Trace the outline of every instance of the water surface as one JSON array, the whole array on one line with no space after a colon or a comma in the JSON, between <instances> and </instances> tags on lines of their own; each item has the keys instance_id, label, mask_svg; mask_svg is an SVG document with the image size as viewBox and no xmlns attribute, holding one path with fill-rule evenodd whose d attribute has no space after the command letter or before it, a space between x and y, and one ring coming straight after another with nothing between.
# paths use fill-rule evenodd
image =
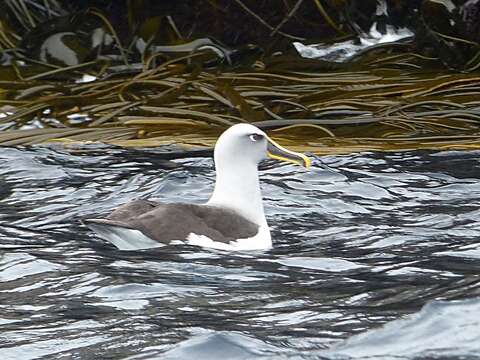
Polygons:
<instances>
[{"instance_id":1,"label":"water surface","mask_svg":"<svg viewBox=\"0 0 480 360\"><path fill-rule=\"evenodd\" d=\"M99 147L80 150L38 147L22 149L0 148L0 344L2 359L182 359L249 359L253 358L318 359L372 359L480 358L480 222L480 152L427 152L373 153L315 158L311 170L270 162L262 165L262 182L267 218L272 229L274 248L270 251L231 253L188 246L175 246L143 251L120 251L102 241L80 224L82 217L104 214L122 203L139 197L200 203L208 199L213 183L214 169L210 157L191 157L165 160L162 149L141 151Z\"/></svg>"}]
</instances>

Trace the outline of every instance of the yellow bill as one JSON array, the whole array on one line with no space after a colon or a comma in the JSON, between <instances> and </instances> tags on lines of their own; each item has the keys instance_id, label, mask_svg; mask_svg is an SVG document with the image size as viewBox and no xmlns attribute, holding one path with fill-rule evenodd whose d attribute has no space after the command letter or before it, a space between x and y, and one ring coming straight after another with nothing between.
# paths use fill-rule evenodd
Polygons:
<instances>
[{"instance_id":1,"label":"yellow bill","mask_svg":"<svg viewBox=\"0 0 480 360\"><path fill-rule=\"evenodd\" d=\"M268 142L267 149L267 154L270 158L282 161L284 161L296 164L301 165L308 169L310 166L311 162L309 158L303 154L294 152L284 148L267 136L266 137Z\"/></svg>"}]
</instances>

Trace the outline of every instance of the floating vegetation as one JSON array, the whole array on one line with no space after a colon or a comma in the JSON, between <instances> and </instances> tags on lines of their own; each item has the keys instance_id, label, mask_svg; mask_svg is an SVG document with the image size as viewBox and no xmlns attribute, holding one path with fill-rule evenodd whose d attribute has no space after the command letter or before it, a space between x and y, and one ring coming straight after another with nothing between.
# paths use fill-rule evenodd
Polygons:
<instances>
[{"instance_id":1,"label":"floating vegetation","mask_svg":"<svg viewBox=\"0 0 480 360\"><path fill-rule=\"evenodd\" d=\"M23 14L21 27L35 29L41 24L40 18L58 14L47 21L49 29L34 35L43 39L37 46L16 47L20 37L1 21L0 44L10 56L0 68L0 145L29 145L55 141L69 143L103 142L123 146L155 146L174 143L191 147L210 147L223 129L237 122L249 122L268 131L294 149L319 153L426 148L480 148L480 102L479 98L480 78L472 73L460 73L438 67L438 58L411 51L408 44L382 44L367 50L343 63L306 59L293 55L264 52L258 45L228 47L211 38L180 39L179 26L173 17L149 19L143 30L151 26L153 32L166 25L175 40L161 46L151 37L132 36L127 44L110 21L98 8L67 15L58 2L46 0L34 11L26 7L14 7L9 0L3 5ZM313 1L313 5L330 28L338 32L344 31L329 15L321 1ZM283 19L285 24L296 10L293 6ZM79 28L86 36L84 40L74 35ZM270 31L276 36L282 26L282 22ZM34 36L31 32L23 37L23 43ZM470 67L480 60L475 58L470 61ZM64 27L73 23L71 31Z\"/></svg>"}]
</instances>

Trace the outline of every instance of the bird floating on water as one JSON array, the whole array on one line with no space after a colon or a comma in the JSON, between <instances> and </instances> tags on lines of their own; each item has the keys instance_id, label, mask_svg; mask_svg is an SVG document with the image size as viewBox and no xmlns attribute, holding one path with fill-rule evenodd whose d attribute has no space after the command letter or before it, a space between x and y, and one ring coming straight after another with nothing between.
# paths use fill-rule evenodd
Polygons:
<instances>
[{"instance_id":1,"label":"bird floating on water","mask_svg":"<svg viewBox=\"0 0 480 360\"><path fill-rule=\"evenodd\" d=\"M201 205L181 203L163 203L145 200L134 200L119 207L104 219L88 219L83 222L98 235L122 250L136 250L157 247L170 244L188 244L226 250L257 250L270 248L272 244L270 232L265 216L259 182L258 169L259 162L268 157L309 167L310 159L304 155L285 149L270 138L261 130L251 124L237 124L226 130L217 140L214 151L214 158L216 170L216 181L213 193L208 202Z\"/></svg>"}]
</instances>

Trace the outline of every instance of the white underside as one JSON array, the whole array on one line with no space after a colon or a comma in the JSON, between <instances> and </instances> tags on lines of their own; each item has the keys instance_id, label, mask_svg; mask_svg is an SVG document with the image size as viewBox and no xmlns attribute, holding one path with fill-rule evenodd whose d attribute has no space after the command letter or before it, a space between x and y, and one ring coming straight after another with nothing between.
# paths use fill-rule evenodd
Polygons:
<instances>
[{"instance_id":1,"label":"white underside","mask_svg":"<svg viewBox=\"0 0 480 360\"><path fill-rule=\"evenodd\" d=\"M270 232L267 225L259 227L259 232L255 236L248 238L238 239L229 243L217 242L204 235L198 235L194 233L189 234L185 243L192 245L223 250L232 250L236 251L247 250L262 250L271 248L272 244Z\"/></svg>"},{"instance_id":2,"label":"white underside","mask_svg":"<svg viewBox=\"0 0 480 360\"><path fill-rule=\"evenodd\" d=\"M114 245L121 250L139 250L165 246L165 244L160 243L151 239L138 230L131 229L115 226L91 224L88 224L88 227L95 232L98 236Z\"/></svg>"},{"instance_id":3,"label":"white underside","mask_svg":"<svg viewBox=\"0 0 480 360\"><path fill-rule=\"evenodd\" d=\"M255 236L248 238L238 239L229 243L217 242L204 235L198 235L194 233L190 233L186 239L182 240L171 240L170 245L186 244L222 250L236 251L249 250L264 250L272 247L271 235L267 225L264 225L259 228L259 232ZM97 235L111 243L121 250L138 250L147 249L165 246L166 245L151 239L138 230L130 229L116 226L92 224L88 224L88 227L94 231Z\"/></svg>"}]
</instances>

